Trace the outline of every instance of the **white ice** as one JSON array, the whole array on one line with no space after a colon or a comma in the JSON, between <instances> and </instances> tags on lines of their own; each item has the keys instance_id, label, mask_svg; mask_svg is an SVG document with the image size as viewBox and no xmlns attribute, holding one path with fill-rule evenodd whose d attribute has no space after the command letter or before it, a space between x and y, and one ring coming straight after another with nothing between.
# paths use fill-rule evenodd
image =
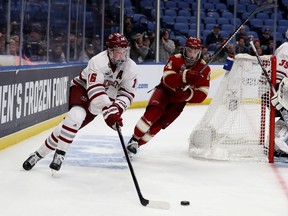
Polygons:
<instances>
[{"instance_id":1,"label":"white ice","mask_svg":"<svg viewBox=\"0 0 288 216\"><path fill-rule=\"evenodd\" d=\"M162 130L150 143L140 148L139 154L131 161L144 198L151 200L170 202L170 210L163 210L143 207L140 203L127 164L123 157L123 153L117 132L107 127L100 115L95 121L79 132L75 141L70 148L61 170L52 176L49 167L52 155L42 160L30 171L22 170L22 164L29 154L36 150L50 133L51 129L11 147L0 151L0 212L1 216L98 216L242 216L288 216L288 166L261 162L227 162L196 160L188 156L188 138L192 129L204 114L207 106L187 106L180 117L171 125L166 130ZM126 142L131 135L135 124L143 113L145 109L129 109L124 115L124 126L122 130ZM189 206L180 206L181 199L191 201Z\"/></svg>"}]
</instances>

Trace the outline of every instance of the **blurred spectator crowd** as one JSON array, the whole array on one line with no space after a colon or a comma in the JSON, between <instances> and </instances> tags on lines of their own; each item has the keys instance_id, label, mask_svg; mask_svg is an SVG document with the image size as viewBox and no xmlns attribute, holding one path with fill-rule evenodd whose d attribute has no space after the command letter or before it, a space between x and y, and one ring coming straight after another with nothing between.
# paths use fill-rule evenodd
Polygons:
<instances>
[{"instance_id":1,"label":"blurred spectator crowd","mask_svg":"<svg viewBox=\"0 0 288 216\"><path fill-rule=\"evenodd\" d=\"M1 13L0 18L0 55L7 55L20 56L28 62L35 62L64 63L74 61L87 61L93 56L105 48L104 43L105 39L109 34L120 30L120 0L106 0L103 8L101 0L82 1L52 0L49 8L45 0L30 0L21 5L21 1L11 0L11 17L9 29L7 25L7 1L0 0L1 4L0 9ZM237 34L213 61L218 62L223 62L228 54L247 53L254 55L249 43L253 39L259 55L268 55L284 41L286 31L288 26L287 13L288 0L278 0L279 7L276 14L273 8L259 13L243 26ZM201 4L200 19L200 37L204 46L202 54L204 59L208 61L213 55L227 40L234 31L247 17L257 5L247 0L238 0L236 20L233 15L234 7L234 0L202 0ZM155 62L156 54L156 0L124 0L124 34L131 43L130 57L137 62ZM160 21L159 62L165 62L170 55L181 52L187 37L191 36L196 37L196 0L169 0L160 2ZM24 16L21 20L21 10L25 9ZM103 9L104 7L104 19L101 23ZM50 17L48 28L47 26L47 17ZM84 27L83 17L85 17L85 29ZM71 18L69 23L68 14Z\"/></svg>"}]
</instances>

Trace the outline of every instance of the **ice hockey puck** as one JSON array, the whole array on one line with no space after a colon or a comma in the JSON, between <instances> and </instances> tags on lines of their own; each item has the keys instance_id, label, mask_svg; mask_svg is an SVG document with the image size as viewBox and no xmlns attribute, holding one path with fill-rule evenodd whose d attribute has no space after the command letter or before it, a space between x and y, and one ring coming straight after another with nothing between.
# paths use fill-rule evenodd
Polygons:
<instances>
[{"instance_id":1,"label":"ice hockey puck","mask_svg":"<svg viewBox=\"0 0 288 216\"><path fill-rule=\"evenodd\" d=\"M191 204L190 203L189 201L181 201L181 205L183 206L187 206Z\"/></svg>"}]
</instances>

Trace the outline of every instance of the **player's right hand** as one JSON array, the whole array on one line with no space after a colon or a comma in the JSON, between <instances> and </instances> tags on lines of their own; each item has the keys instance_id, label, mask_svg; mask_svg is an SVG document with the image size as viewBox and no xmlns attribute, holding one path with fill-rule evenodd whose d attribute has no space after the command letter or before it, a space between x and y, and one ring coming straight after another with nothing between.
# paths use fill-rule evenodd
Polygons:
<instances>
[{"instance_id":1,"label":"player's right hand","mask_svg":"<svg viewBox=\"0 0 288 216\"><path fill-rule=\"evenodd\" d=\"M113 104L108 107L104 107L102 111L103 116L105 121L108 126L115 130L116 130L116 124L117 122L120 127L123 126L122 117L121 119L121 114L117 105Z\"/></svg>"},{"instance_id":2,"label":"player's right hand","mask_svg":"<svg viewBox=\"0 0 288 216\"><path fill-rule=\"evenodd\" d=\"M192 70L185 70L182 75L182 78L183 82L188 84L192 86L197 86L197 84L203 77L204 76L200 74L196 71Z\"/></svg>"}]
</instances>

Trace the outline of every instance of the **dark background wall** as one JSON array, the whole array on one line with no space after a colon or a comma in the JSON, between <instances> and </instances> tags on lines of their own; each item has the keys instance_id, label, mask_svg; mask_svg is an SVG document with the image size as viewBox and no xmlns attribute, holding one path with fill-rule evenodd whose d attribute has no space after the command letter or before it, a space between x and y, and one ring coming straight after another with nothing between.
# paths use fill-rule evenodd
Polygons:
<instances>
[{"instance_id":1,"label":"dark background wall","mask_svg":"<svg viewBox=\"0 0 288 216\"><path fill-rule=\"evenodd\" d=\"M11 134L44 121L60 115L68 111L68 105L69 87L72 78L78 75L84 67L84 63L83 65L46 67L33 69L10 70L0 72L0 138Z\"/></svg>"}]
</instances>

